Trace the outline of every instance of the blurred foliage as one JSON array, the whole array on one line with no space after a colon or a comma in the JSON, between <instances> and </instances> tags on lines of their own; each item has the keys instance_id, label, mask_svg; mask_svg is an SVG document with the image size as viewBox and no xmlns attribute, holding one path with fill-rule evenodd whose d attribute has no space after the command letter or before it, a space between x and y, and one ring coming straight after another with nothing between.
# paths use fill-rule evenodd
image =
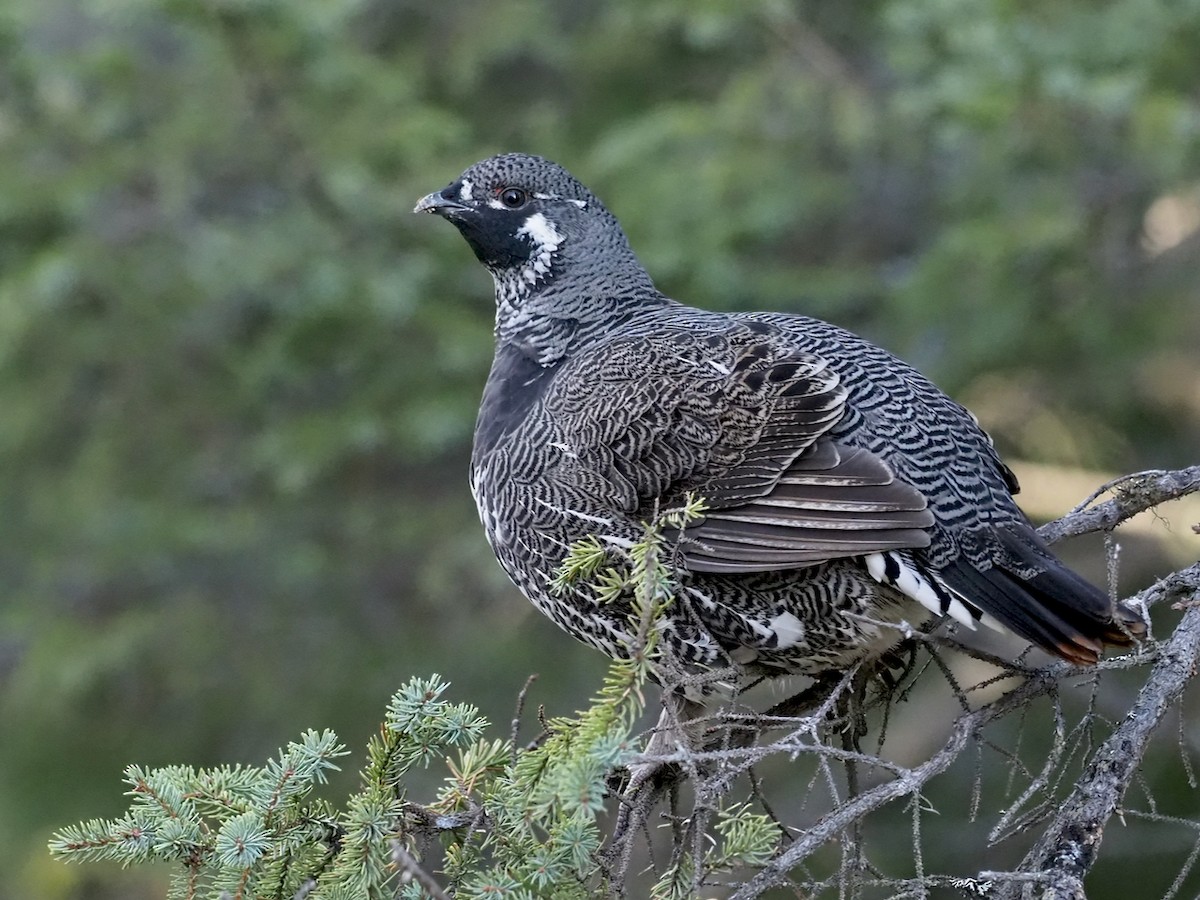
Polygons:
<instances>
[{"instance_id":1,"label":"blurred foliage","mask_svg":"<svg viewBox=\"0 0 1200 900\"><path fill-rule=\"evenodd\" d=\"M159 860L176 864L169 898L183 900L220 896L266 900L359 900L390 897L429 898L418 880L401 878L403 855L416 862L433 845L463 900L481 900L508 895L586 898L594 873L592 858L602 838L595 818L603 808L606 772L634 752L629 730L639 711L646 666L615 661L597 704L577 720L556 720L546 744L519 749L508 740L482 738L489 724L473 706L439 700L449 685L438 676L410 679L392 698L380 734L371 740L359 790L340 809L310 794L337 766L332 760L350 753L332 732L308 731L262 767L224 766L201 770L179 765L150 770L130 765L124 775L134 801L120 819L86 821L57 832L49 846L64 861L114 860L132 866ZM422 808L407 794L406 777L417 764L426 768L453 748L459 750L434 803ZM442 838L443 849L420 832L421 826Z\"/></svg>"},{"instance_id":2,"label":"blurred foliage","mask_svg":"<svg viewBox=\"0 0 1200 900\"><path fill-rule=\"evenodd\" d=\"M1196 0L791 2L780 0L463 0L8 0L0 8L0 713L0 896L108 896L44 858L47 826L105 812L113 776L132 758L222 763L269 754L280 736L313 725L364 740L376 706L410 673L438 669L501 721L528 670L547 672L538 701L563 706L585 696L604 662L553 632L507 586L484 545L464 481L473 414L490 356L490 283L451 231L407 215L414 201L481 157L504 149L538 152L564 163L606 199L664 290L701 306L807 311L859 330L905 356L977 409L1007 452L1121 470L1192 462L1200 442L1200 55L1200 4Z\"/></svg>"}]
</instances>

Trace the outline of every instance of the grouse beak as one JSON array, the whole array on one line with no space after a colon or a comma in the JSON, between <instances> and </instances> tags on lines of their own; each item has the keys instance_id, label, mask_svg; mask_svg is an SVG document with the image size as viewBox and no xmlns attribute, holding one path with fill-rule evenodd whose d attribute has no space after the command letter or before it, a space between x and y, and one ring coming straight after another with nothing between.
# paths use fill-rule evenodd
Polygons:
<instances>
[{"instance_id":1,"label":"grouse beak","mask_svg":"<svg viewBox=\"0 0 1200 900\"><path fill-rule=\"evenodd\" d=\"M425 212L445 216L452 215L457 212L466 211L470 208L459 201L446 197L443 190L431 193L421 199L414 208L413 213L420 213Z\"/></svg>"}]
</instances>

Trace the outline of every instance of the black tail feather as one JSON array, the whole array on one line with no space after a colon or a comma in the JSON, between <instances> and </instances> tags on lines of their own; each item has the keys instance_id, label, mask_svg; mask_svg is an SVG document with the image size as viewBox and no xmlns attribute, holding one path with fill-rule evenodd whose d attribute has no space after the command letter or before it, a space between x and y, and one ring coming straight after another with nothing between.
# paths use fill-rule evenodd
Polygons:
<instances>
[{"instance_id":1,"label":"black tail feather","mask_svg":"<svg viewBox=\"0 0 1200 900\"><path fill-rule=\"evenodd\" d=\"M939 573L953 589L958 590L1015 633L1054 654L1077 664L1096 664L1106 643L1126 646L1146 632L1146 624L1139 614L1125 604L1113 604L1107 594L1077 574L1056 558L1033 530L1007 529L996 533L1003 550L990 568L977 567L961 557Z\"/></svg>"}]
</instances>

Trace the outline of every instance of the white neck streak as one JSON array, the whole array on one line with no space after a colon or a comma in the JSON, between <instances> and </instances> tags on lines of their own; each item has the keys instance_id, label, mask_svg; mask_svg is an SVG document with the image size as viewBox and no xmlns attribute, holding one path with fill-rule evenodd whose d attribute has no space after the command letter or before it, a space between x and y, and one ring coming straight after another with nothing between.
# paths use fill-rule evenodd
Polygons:
<instances>
[{"instance_id":1,"label":"white neck streak","mask_svg":"<svg viewBox=\"0 0 1200 900\"><path fill-rule=\"evenodd\" d=\"M542 213L535 213L528 218L525 223L518 231L518 235L528 237L534 245L534 251L529 261L520 271L520 276L533 287L549 271L554 255L565 239Z\"/></svg>"},{"instance_id":2,"label":"white neck streak","mask_svg":"<svg viewBox=\"0 0 1200 900\"><path fill-rule=\"evenodd\" d=\"M511 334L523 331L532 324L533 311L528 308L526 302L550 271L554 258L565 238L542 213L533 213L518 231L518 235L528 238L533 245L533 250L527 262L518 268L492 270L497 306L497 330Z\"/></svg>"}]
</instances>

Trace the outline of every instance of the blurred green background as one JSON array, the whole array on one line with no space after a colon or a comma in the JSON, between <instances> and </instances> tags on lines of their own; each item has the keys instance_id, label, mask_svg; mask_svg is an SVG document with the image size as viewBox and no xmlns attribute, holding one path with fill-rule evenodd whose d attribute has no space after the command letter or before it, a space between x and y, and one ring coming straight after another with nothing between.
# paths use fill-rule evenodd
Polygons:
<instances>
[{"instance_id":1,"label":"blurred green background","mask_svg":"<svg viewBox=\"0 0 1200 900\"><path fill-rule=\"evenodd\" d=\"M306 727L333 727L357 750L376 726L389 693L410 675L438 671L503 723L527 674L542 673L530 701L567 713L594 691L604 661L545 624L507 584L485 545L465 482L471 427L491 351L491 282L450 227L409 213L415 200L494 151L536 151L568 166L615 210L661 288L698 306L806 311L860 331L915 363L978 412L1006 454L1061 466L1118 472L1195 463L1200 430L1200 2L956 0L788 3L771 0L464 0L6 0L0 10L0 865L0 897L161 897L165 875L56 864L43 850L51 828L123 810L119 774L123 764L259 762Z\"/></svg>"}]
</instances>

